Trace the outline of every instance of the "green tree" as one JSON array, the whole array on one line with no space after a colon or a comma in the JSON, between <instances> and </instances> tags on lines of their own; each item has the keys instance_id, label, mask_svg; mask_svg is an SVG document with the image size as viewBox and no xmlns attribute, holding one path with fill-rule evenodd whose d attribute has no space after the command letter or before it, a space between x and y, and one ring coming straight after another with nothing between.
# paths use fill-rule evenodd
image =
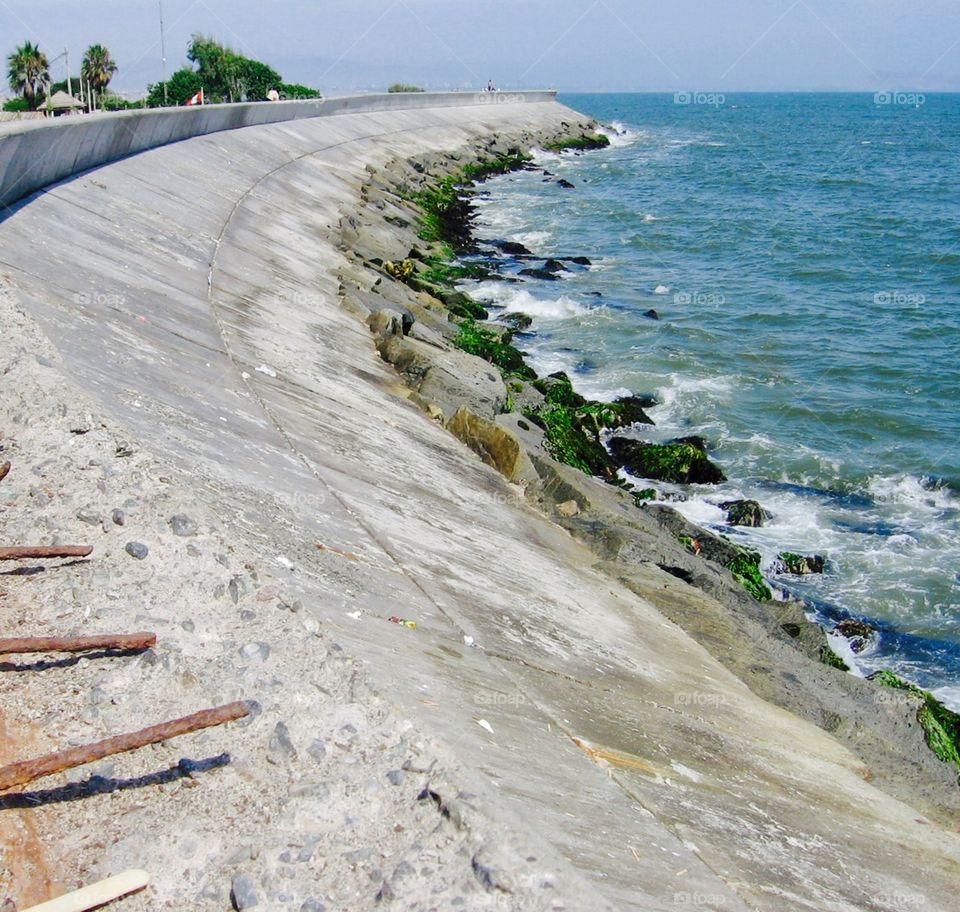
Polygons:
<instances>
[{"instance_id":1,"label":"green tree","mask_svg":"<svg viewBox=\"0 0 960 912\"><path fill-rule=\"evenodd\" d=\"M81 66L81 72L94 95L94 102L103 93L117 69L117 65L106 48L98 43L89 47L84 55Z\"/></svg>"},{"instance_id":2,"label":"green tree","mask_svg":"<svg viewBox=\"0 0 960 912\"><path fill-rule=\"evenodd\" d=\"M212 102L230 102L242 100L241 78L244 58L217 42L213 38L194 35L188 48L187 58L197 66L197 70L207 98Z\"/></svg>"},{"instance_id":3,"label":"green tree","mask_svg":"<svg viewBox=\"0 0 960 912\"><path fill-rule=\"evenodd\" d=\"M266 64L248 58L240 57L240 83L244 99L248 101L262 101L266 100L268 92L272 89L280 90L282 83L282 76Z\"/></svg>"},{"instance_id":4,"label":"green tree","mask_svg":"<svg viewBox=\"0 0 960 912\"><path fill-rule=\"evenodd\" d=\"M50 81L49 62L47 56L36 45L26 40L23 45L17 48L8 57L8 80L10 88L22 96L27 103L29 110L36 110L42 98L43 86Z\"/></svg>"},{"instance_id":5,"label":"green tree","mask_svg":"<svg viewBox=\"0 0 960 912\"><path fill-rule=\"evenodd\" d=\"M277 88L283 100L291 100L314 99L321 98L322 94L318 90L299 84L291 84L281 83Z\"/></svg>"},{"instance_id":6,"label":"green tree","mask_svg":"<svg viewBox=\"0 0 960 912\"><path fill-rule=\"evenodd\" d=\"M203 87L206 102L210 103L266 100L269 90L276 89L283 98L320 98L320 92L305 86L285 84L277 71L265 63L241 55L210 37L195 34L188 45L187 56L194 68L186 67L174 73L166 85L170 104L182 104ZM149 86L148 106L155 107L163 105L164 83Z\"/></svg>"},{"instance_id":7,"label":"green tree","mask_svg":"<svg viewBox=\"0 0 960 912\"><path fill-rule=\"evenodd\" d=\"M188 66L174 72L166 84L167 94L167 104L172 105L183 105L199 91L203 86L200 75ZM165 105L164 82L159 82L148 87L147 107L161 107Z\"/></svg>"}]
</instances>

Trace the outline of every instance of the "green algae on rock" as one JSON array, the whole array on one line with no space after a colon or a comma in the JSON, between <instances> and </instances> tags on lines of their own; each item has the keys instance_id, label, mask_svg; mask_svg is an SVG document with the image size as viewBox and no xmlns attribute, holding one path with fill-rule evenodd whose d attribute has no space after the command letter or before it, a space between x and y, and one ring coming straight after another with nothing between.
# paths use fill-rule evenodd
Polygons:
<instances>
[{"instance_id":1,"label":"green algae on rock","mask_svg":"<svg viewBox=\"0 0 960 912\"><path fill-rule=\"evenodd\" d=\"M544 146L545 151L557 152L568 151L582 151L597 150L607 148L610 144L609 138L603 134L594 134L592 135L567 137L549 143Z\"/></svg>"},{"instance_id":2,"label":"green algae on rock","mask_svg":"<svg viewBox=\"0 0 960 912\"><path fill-rule=\"evenodd\" d=\"M960 715L948 709L930 693L903 679L888 669L871 674L868 679L890 688L902 691L918 699L917 720L923 729L926 742L930 748L943 762L954 763L960 771Z\"/></svg>"},{"instance_id":3,"label":"green algae on rock","mask_svg":"<svg viewBox=\"0 0 960 912\"><path fill-rule=\"evenodd\" d=\"M465 352L481 357L500 368L505 377L518 377L522 379L534 379L537 375L525 362L521 353L513 346L503 341L499 334L493 330L479 325L472 319L467 319L461 323L458 334L452 342L455 346Z\"/></svg>"},{"instance_id":4,"label":"green algae on rock","mask_svg":"<svg viewBox=\"0 0 960 912\"><path fill-rule=\"evenodd\" d=\"M824 573L825 563L825 558L819 555L806 556L790 552L781 552L774 566L774 572L778 574L803 575L818 574Z\"/></svg>"},{"instance_id":5,"label":"green algae on rock","mask_svg":"<svg viewBox=\"0 0 960 912\"><path fill-rule=\"evenodd\" d=\"M752 527L762 527L767 516L766 512L756 500L737 500L720 503L720 508L726 512L728 523L733 526Z\"/></svg>"},{"instance_id":6,"label":"green algae on rock","mask_svg":"<svg viewBox=\"0 0 960 912\"><path fill-rule=\"evenodd\" d=\"M714 484L724 482L726 478L720 468L708 458L705 449L692 442L675 442L664 444L649 443L622 437L614 437L608 443L613 459L634 476L678 484Z\"/></svg>"},{"instance_id":7,"label":"green algae on rock","mask_svg":"<svg viewBox=\"0 0 960 912\"><path fill-rule=\"evenodd\" d=\"M726 565L737 581L755 598L760 601L768 601L772 599L772 593L765 580L760 570L761 555L757 552L739 548L739 554Z\"/></svg>"}]
</instances>

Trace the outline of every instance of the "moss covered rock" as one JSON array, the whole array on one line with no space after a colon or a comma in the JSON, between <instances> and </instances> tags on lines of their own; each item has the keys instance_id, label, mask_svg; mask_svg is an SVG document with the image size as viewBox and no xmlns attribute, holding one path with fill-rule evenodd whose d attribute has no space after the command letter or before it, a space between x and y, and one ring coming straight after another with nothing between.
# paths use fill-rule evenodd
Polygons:
<instances>
[{"instance_id":1,"label":"moss covered rock","mask_svg":"<svg viewBox=\"0 0 960 912\"><path fill-rule=\"evenodd\" d=\"M705 449L693 442L679 441L663 444L648 443L628 438L614 437L608 443L614 461L636 477L653 479L676 484L714 484L724 482L726 478L720 468L708 458Z\"/></svg>"},{"instance_id":2,"label":"moss covered rock","mask_svg":"<svg viewBox=\"0 0 960 912\"><path fill-rule=\"evenodd\" d=\"M761 554L747 549L738 549L739 554L730 561L726 565L736 580L755 598L760 601L768 601L772 599L772 594L760 570Z\"/></svg>"},{"instance_id":3,"label":"moss covered rock","mask_svg":"<svg viewBox=\"0 0 960 912\"><path fill-rule=\"evenodd\" d=\"M526 363L521 352L510 344L503 341L499 333L487 327L477 324L473 319L467 319L461 324L458 334L453 340L453 344L462 351L481 357L500 368L505 377L518 377L522 379L536 379L536 374Z\"/></svg>"},{"instance_id":4,"label":"moss covered rock","mask_svg":"<svg viewBox=\"0 0 960 912\"><path fill-rule=\"evenodd\" d=\"M739 500L723 502L719 505L726 513L728 523L733 526L752 527L762 527L767 516L761 505L755 500Z\"/></svg>"},{"instance_id":5,"label":"moss covered rock","mask_svg":"<svg viewBox=\"0 0 960 912\"><path fill-rule=\"evenodd\" d=\"M904 692L917 698L917 719L923 730L927 745L943 761L955 764L960 771L960 715L948 709L930 693L888 671L881 671L871 675L868 679L884 686Z\"/></svg>"},{"instance_id":6,"label":"moss covered rock","mask_svg":"<svg viewBox=\"0 0 960 912\"><path fill-rule=\"evenodd\" d=\"M544 147L546 151L560 152L565 151L582 151L602 149L610 146L610 139L604 134L588 134L584 135L565 137L550 143Z\"/></svg>"},{"instance_id":7,"label":"moss covered rock","mask_svg":"<svg viewBox=\"0 0 960 912\"><path fill-rule=\"evenodd\" d=\"M774 565L774 572L778 574L799 575L823 574L825 566L825 557L818 555L805 556L791 552L781 552Z\"/></svg>"},{"instance_id":8,"label":"moss covered rock","mask_svg":"<svg viewBox=\"0 0 960 912\"><path fill-rule=\"evenodd\" d=\"M835 627L833 632L847 639L851 651L856 654L863 652L877 636L877 629L865 621L854 619L846 619L839 622Z\"/></svg>"}]
</instances>

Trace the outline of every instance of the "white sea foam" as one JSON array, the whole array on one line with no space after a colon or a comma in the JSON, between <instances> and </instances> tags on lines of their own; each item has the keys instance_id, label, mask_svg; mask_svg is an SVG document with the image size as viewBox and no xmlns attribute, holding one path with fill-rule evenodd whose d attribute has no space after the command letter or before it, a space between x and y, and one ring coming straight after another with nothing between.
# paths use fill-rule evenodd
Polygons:
<instances>
[{"instance_id":1,"label":"white sea foam","mask_svg":"<svg viewBox=\"0 0 960 912\"><path fill-rule=\"evenodd\" d=\"M905 474L890 476L873 476L869 481L869 491L880 502L905 505L911 507L937 511L960 507L960 500L950 488L927 479Z\"/></svg>"},{"instance_id":2,"label":"white sea foam","mask_svg":"<svg viewBox=\"0 0 960 912\"><path fill-rule=\"evenodd\" d=\"M597 133L607 136L610 142L610 146L614 148L620 148L628 146L644 138L646 134L641 131L633 130L622 123L614 120L609 126L602 126L598 128Z\"/></svg>"},{"instance_id":3,"label":"white sea foam","mask_svg":"<svg viewBox=\"0 0 960 912\"><path fill-rule=\"evenodd\" d=\"M643 215L643 221L649 223L659 221L659 217L649 213Z\"/></svg>"},{"instance_id":4,"label":"white sea foam","mask_svg":"<svg viewBox=\"0 0 960 912\"><path fill-rule=\"evenodd\" d=\"M502 282L487 282L481 284L472 290L472 295L483 303L500 308L506 313L524 313L538 320L564 320L584 315L594 309L565 295L554 298L536 298L529 291Z\"/></svg>"},{"instance_id":5,"label":"white sea foam","mask_svg":"<svg viewBox=\"0 0 960 912\"><path fill-rule=\"evenodd\" d=\"M530 249L535 249L543 246L549 243L552 238L551 232L547 231L530 231L526 232L517 232L510 235L509 239L522 244Z\"/></svg>"},{"instance_id":6,"label":"white sea foam","mask_svg":"<svg viewBox=\"0 0 960 912\"><path fill-rule=\"evenodd\" d=\"M654 290L654 294L659 295L667 295L670 291L670 287L662 284L658 284Z\"/></svg>"}]
</instances>

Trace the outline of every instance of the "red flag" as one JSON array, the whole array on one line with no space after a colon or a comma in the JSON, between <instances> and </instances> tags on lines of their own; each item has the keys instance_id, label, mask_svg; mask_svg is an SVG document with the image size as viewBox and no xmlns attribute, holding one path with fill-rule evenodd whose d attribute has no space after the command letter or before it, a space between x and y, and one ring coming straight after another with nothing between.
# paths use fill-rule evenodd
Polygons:
<instances>
[{"instance_id":1,"label":"red flag","mask_svg":"<svg viewBox=\"0 0 960 912\"><path fill-rule=\"evenodd\" d=\"M197 93L189 100L186 102L187 106L202 105L204 104L204 93L203 88Z\"/></svg>"}]
</instances>

